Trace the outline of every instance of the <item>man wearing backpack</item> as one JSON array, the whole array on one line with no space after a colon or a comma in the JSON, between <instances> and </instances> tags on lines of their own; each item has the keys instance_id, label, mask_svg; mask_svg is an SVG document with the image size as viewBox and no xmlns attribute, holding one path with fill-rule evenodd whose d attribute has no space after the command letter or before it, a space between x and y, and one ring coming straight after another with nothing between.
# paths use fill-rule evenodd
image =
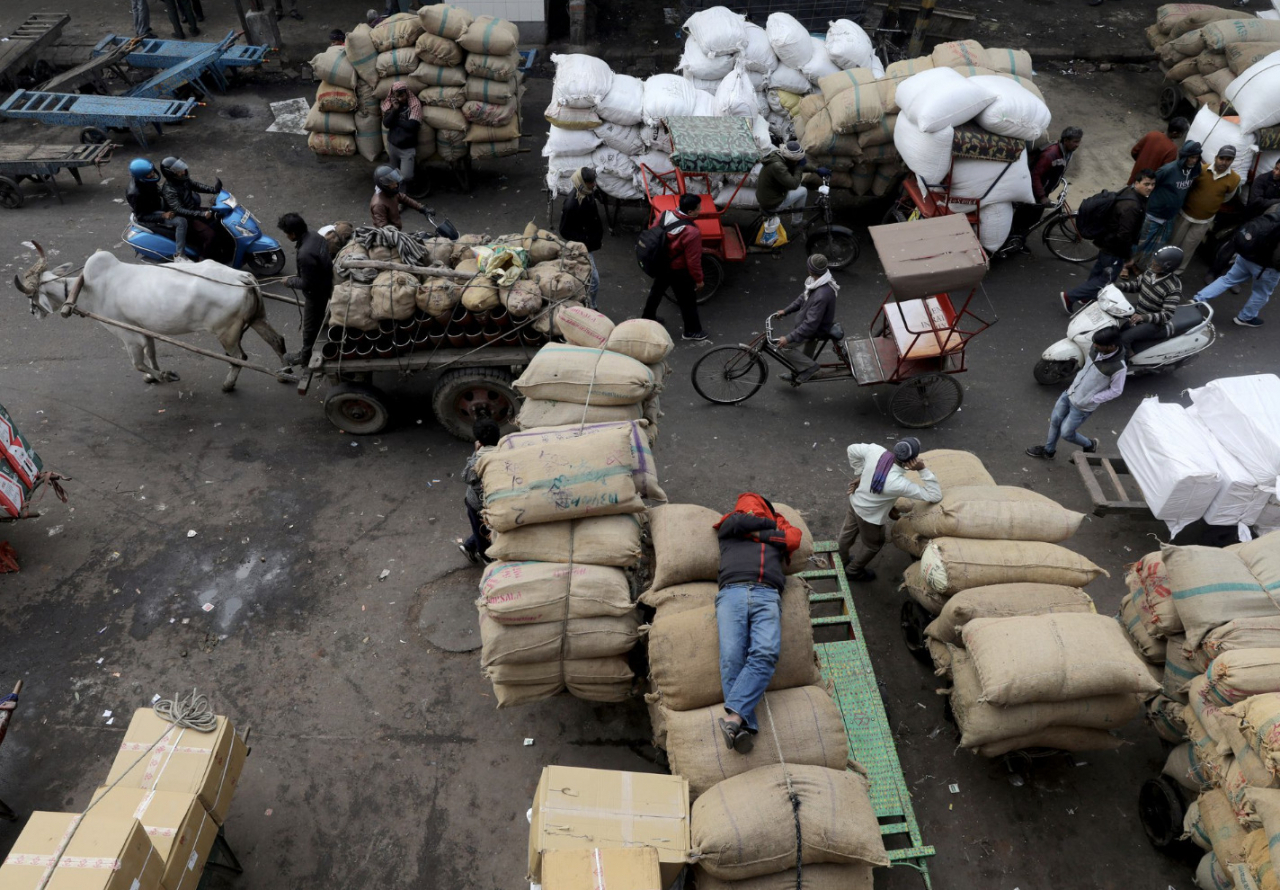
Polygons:
<instances>
[{"instance_id":1,"label":"man wearing backpack","mask_svg":"<svg viewBox=\"0 0 1280 890\"><path fill-rule=\"evenodd\" d=\"M1229 270L1194 296L1193 302L1202 302L1214 299L1233 286L1252 281L1251 296L1234 320L1235 324L1246 327L1261 327L1264 321L1257 316L1268 301L1280 278L1280 206L1272 208L1262 216L1242 226L1233 237L1233 244L1236 249L1236 258Z\"/></svg>"},{"instance_id":2,"label":"man wearing backpack","mask_svg":"<svg viewBox=\"0 0 1280 890\"><path fill-rule=\"evenodd\" d=\"M1234 146L1224 145L1218 151L1212 165L1201 165L1201 172L1188 192L1184 205L1175 222L1170 244L1183 249L1183 259L1178 274L1184 273L1195 251L1203 241L1221 207L1237 193L1241 182L1240 175L1231 169L1237 153Z\"/></svg>"},{"instance_id":3,"label":"man wearing backpack","mask_svg":"<svg viewBox=\"0 0 1280 890\"><path fill-rule=\"evenodd\" d=\"M1136 266L1144 266L1156 250L1168 243L1173 232L1174 222L1184 205L1188 193L1201 171L1202 145L1195 141L1187 141L1181 148L1177 159L1156 170L1155 186L1148 201L1144 223L1138 241Z\"/></svg>"},{"instance_id":4,"label":"man wearing backpack","mask_svg":"<svg viewBox=\"0 0 1280 890\"><path fill-rule=\"evenodd\" d=\"M642 237L636 251L642 269L654 278L642 315L646 319L661 321L656 314L658 306L668 287L673 291L682 316L683 330L682 339L692 341L707 340L709 335L702 327L697 308L697 296L704 288L702 261L702 235L695 221L701 210L700 196L685 193L680 197L677 211L666 211ZM651 233L660 230L656 237Z\"/></svg>"},{"instance_id":5,"label":"man wearing backpack","mask_svg":"<svg viewBox=\"0 0 1280 890\"><path fill-rule=\"evenodd\" d=\"M1059 297L1066 312L1069 316L1079 304L1095 300L1100 289L1116 280L1124 269L1132 273L1133 267L1131 259L1144 221L1147 199L1155 185L1155 171L1147 169L1140 171L1135 183L1117 193L1103 192L1082 202L1076 220L1081 233L1087 237L1092 233L1099 232L1090 239L1099 249L1099 254L1087 280L1072 290L1060 292Z\"/></svg>"}]
</instances>

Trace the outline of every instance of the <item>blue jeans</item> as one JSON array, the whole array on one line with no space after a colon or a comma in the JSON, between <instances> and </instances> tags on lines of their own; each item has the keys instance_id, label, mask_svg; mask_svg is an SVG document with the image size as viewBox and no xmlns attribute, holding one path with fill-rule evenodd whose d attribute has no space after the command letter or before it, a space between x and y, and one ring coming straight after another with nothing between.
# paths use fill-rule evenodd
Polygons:
<instances>
[{"instance_id":1,"label":"blue jeans","mask_svg":"<svg viewBox=\"0 0 1280 890\"><path fill-rule=\"evenodd\" d=\"M591 274L588 289L590 308L596 309L600 279L597 267L592 253L588 252L588 256L591 268Z\"/></svg>"},{"instance_id":2,"label":"blue jeans","mask_svg":"<svg viewBox=\"0 0 1280 890\"><path fill-rule=\"evenodd\" d=\"M720 589L715 599L720 651L720 669L725 709L741 717L745 726L754 733L758 728L755 710L773 677L781 646L780 611L780 594L776 589L765 585L744 583L729 585Z\"/></svg>"},{"instance_id":3,"label":"blue jeans","mask_svg":"<svg viewBox=\"0 0 1280 890\"><path fill-rule=\"evenodd\" d=\"M1080 285L1066 292L1068 301L1072 304L1094 300L1102 288L1106 285L1114 282L1125 262L1124 258L1103 251L1099 253L1094 265L1086 281Z\"/></svg>"},{"instance_id":4,"label":"blue jeans","mask_svg":"<svg viewBox=\"0 0 1280 890\"><path fill-rule=\"evenodd\" d=\"M1079 434L1077 429L1091 416L1092 412L1082 411L1071 404L1067 392L1064 391L1057 401L1051 414L1047 439L1044 448L1047 453L1054 453L1059 438L1084 447L1092 447L1092 440Z\"/></svg>"},{"instance_id":5,"label":"blue jeans","mask_svg":"<svg viewBox=\"0 0 1280 890\"><path fill-rule=\"evenodd\" d=\"M1252 279L1252 287L1251 296L1239 313L1238 318L1242 321L1249 321L1257 317L1262 308L1266 305L1280 278L1280 270L1267 268L1237 255L1233 265L1226 273L1204 288L1194 296L1193 301L1202 302L1213 299L1231 287L1242 284Z\"/></svg>"}]
</instances>

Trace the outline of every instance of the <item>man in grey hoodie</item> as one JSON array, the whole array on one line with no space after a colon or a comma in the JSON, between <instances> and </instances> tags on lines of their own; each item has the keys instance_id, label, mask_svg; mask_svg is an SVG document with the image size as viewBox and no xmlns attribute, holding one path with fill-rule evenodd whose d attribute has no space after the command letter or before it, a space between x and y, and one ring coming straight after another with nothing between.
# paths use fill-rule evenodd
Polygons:
<instances>
[{"instance_id":1,"label":"man in grey hoodie","mask_svg":"<svg viewBox=\"0 0 1280 890\"><path fill-rule=\"evenodd\" d=\"M1047 439L1045 445L1034 445L1026 449L1026 455L1050 461L1054 458L1059 438L1080 445L1087 454L1096 452L1099 441L1079 435L1078 429L1102 404L1119 396L1123 391L1127 370L1120 346L1121 338L1119 328L1105 327L1095 332L1092 337L1093 349L1070 386L1059 398L1051 414Z\"/></svg>"},{"instance_id":2,"label":"man in grey hoodie","mask_svg":"<svg viewBox=\"0 0 1280 890\"><path fill-rule=\"evenodd\" d=\"M778 347L787 351L787 356L799 371L793 379L788 371L782 377L796 385L806 382L816 374L820 367L814 358L824 339L828 337L835 323L835 302L839 288L829 271L827 258L821 254L814 254L807 259L808 276L804 290L791 304L773 315L778 318L797 312L802 313L793 331L778 340Z\"/></svg>"}]
</instances>

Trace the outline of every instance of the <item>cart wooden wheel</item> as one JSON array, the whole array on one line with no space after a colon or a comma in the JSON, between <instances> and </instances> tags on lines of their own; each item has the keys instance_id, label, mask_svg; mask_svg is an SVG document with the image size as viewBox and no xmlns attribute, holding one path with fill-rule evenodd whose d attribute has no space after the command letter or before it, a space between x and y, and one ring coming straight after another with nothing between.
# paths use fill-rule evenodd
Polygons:
<instances>
[{"instance_id":1,"label":"cart wooden wheel","mask_svg":"<svg viewBox=\"0 0 1280 890\"><path fill-rule=\"evenodd\" d=\"M10 177L0 176L0 205L6 209L16 209L22 207L24 203L24 197L16 181Z\"/></svg>"},{"instance_id":2,"label":"cart wooden wheel","mask_svg":"<svg viewBox=\"0 0 1280 890\"><path fill-rule=\"evenodd\" d=\"M925 643L925 629L935 617L913 599L907 598L904 602L900 612L900 624L907 648L914 658L923 664L932 666L932 659Z\"/></svg>"},{"instance_id":3,"label":"cart wooden wheel","mask_svg":"<svg viewBox=\"0 0 1280 890\"><path fill-rule=\"evenodd\" d=\"M1144 782L1139 793L1139 817L1150 842L1160 850L1173 846L1183 832L1183 823L1186 810L1185 800L1181 788L1167 776L1162 775Z\"/></svg>"},{"instance_id":4,"label":"cart wooden wheel","mask_svg":"<svg viewBox=\"0 0 1280 890\"><path fill-rule=\"evenodd\" d=\"M963 387L951 376L943 373L929 372L912 377L899 384L890 401L890 410L894 419L899 425L909 428L925 428L933 426L955 413L961 406L963 399Z\"/></svg>"},{"instance_id":5,"label":"cart wooden wheel","mask_svg":"<svg viewBox=\"0 0 1280 890\"><path fill-rule=\"evenodd\" d=\"M436 418L450 434L465 441L474 441L472 429L475 420L486 416L496 421L506 434L513 428L521 398L514 389L512 375L504 370L482 367L471 367L452 370L442 374L436 383L432 398L432 405Z\"/></svg>"},{"instance_id":6,"label":"cart wooden wheel","mask_svg":"<svg viewBox=\"0 0 1280 890\"><path fill-rule=\"evenodd\" d=\"M352 383L343 383L330 389L325 399L324 408L326 416L334 426L347 433L355 435L371 435L384 431L389 421L389 412L386 406L386 396L378 389L368 385Z\"/></svg>"},{"instance_id":7,"label":"cart wooden wheel","mask_svg":"<svg viewBox=\"0 0 1280 890\"><path fill-rule=\"evenodd\" d=\"M1166 85L1161 90L1158 101L1158 115L1165 120L1171 120L1176 114L1183 100L1179 87L1172 85Z\"/></svg>"},{"instance_id":8,"label":"cart wooden wheel","mask_svg":"<svg viewBox=\"0 0 1280 890\"><path fill-rule=\"evenodd\" d=\"M108 134L103 130L96 127L85 127L80 131L79 138L81 144L92 145L102 144L108 142Z\"/></svg>"},{"instance_id":9,"label":"cart wooden wheel","mask_svg":"<svg viewBox=\"0 0 1280 890\"><path fill-rule=\"evenodd\" d=\"M696 301L699 306L708 303L717 292L723 282L725 272L723 264L717 257L704 253L702 259L702 265L704 280L704 286L702 291L696 294ZM675 303L676 299L673 291L668 290L665 295L668 301Z\"/></svg>"}]
</instances>

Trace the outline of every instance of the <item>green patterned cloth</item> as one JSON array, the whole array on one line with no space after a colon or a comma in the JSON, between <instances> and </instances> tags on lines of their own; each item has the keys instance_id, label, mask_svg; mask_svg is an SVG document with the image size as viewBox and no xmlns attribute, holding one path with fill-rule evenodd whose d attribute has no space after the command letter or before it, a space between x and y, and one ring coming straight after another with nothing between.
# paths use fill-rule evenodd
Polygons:
<instances>
[{"instance_id":1,"label":"green patterned cloth","mask_svg":"<svg viewBox=\"0 0 1280 890\"><path fill-rule=\"evenodd\" d=\"M675 167L686 173L746 173L760 161L761 153L754 140L748 123L744 118L724 117L669 117L664 122L672 137L673 149L671 160Z\"/></svg>"},{"instance_id":2,"label":"green patterned cloth","mask_svg":"<svg viewBox=\"0 0 1280 890\"><path fill-rule=\"evenodd\" d=\"M1253 136L1261 151L1267 151L1280 149L1280 126L1272 126L1254 131Z\"/></svg>"},{"instance_id":3,"label":"green patterned cloth","mask_svg":"<svg viewBox=\"0 0 1280 890\"><path fill-rule=\"evenodd\" d=\"M1001 161L1011 163L1017 161L1027 146L1024 140L993 134L975 125L967 124L954 127L952 153L954 157L971 159Z\"/></svg>"}]
</instances>

